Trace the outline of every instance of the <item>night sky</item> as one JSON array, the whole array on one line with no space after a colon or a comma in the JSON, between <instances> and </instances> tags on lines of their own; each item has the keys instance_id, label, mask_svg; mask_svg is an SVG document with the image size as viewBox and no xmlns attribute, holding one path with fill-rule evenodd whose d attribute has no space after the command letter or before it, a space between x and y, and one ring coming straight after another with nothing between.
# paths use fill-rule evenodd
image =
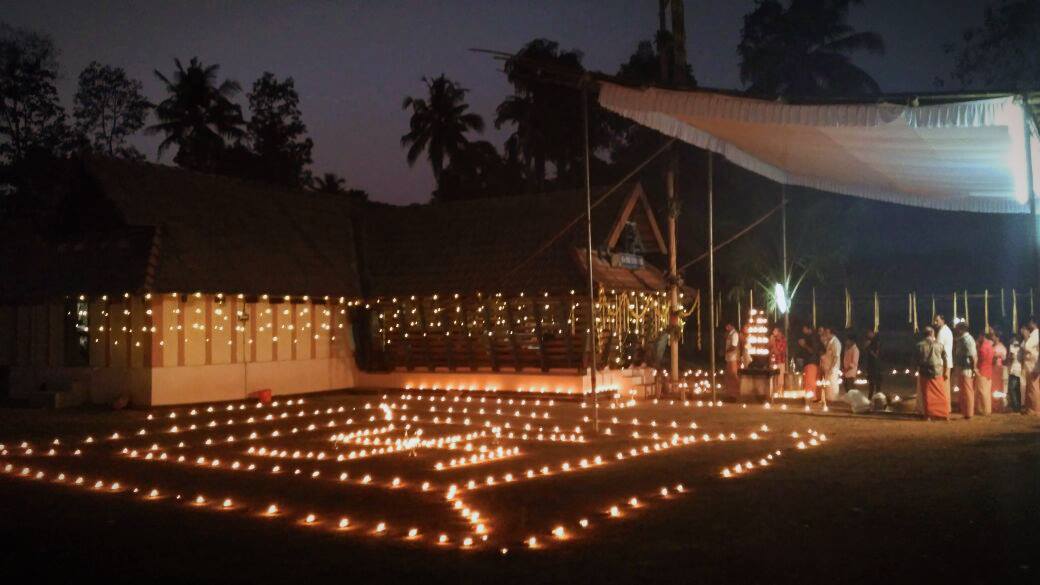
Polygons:
<instances>
[{"instance_id":1,"label":"night sky","mask_svg":"<svg viewBox=\"0 0 1040 585\"><path fill-rule=\"evenodd\" d=\"M407 131L407 113L401 110L402 98L422 92L421 77L445 73L471 89L470 103L487 121L486 137L500 147L506 133L494 130L491 120L495 107L509 91L498 62L467 50L476 47L515 51L532 38L545 37L583 51L588 68L611 73L633 52L638 41L652 38L657 25L657 0L408 0L349 1L145 2L30 0L5 0L0 20L50 34L62 53L60 91L69 110L78 73L92 60L122 67L144 83L146 94L154 101L161 99L161 87L151 70L172 71L174 57L221 64L221 75L240 81L245 90L264 70L295 78L305 121L314 140L315 172L334 171L346 177L349 186L366 189L377 200L403 204L428 200L434 181L425 160L409 168L398 139ZM851 24L859 29L881 32L888 48L885 57L863 56L857 61L879 81L884 91L934 91L934 80L951 70L951 57L943 52L943 44L957 40L960 30L981 21L984 4L981 0L868 0L852 10ZM702 87L740 88L736 52L743 15L754 5L753 0L686 0L689 59ZM159 138L141 137L134 142L153 160Z\"/></svg>"}]
</instances>

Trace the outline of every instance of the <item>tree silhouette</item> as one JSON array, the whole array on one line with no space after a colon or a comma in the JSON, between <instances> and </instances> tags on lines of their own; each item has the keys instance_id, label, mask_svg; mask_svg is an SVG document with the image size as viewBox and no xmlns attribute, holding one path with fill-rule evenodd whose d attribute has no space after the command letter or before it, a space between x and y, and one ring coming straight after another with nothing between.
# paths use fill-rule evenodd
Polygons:
<instances>
[{"instance_id":1,"label":"tree silhouette","mask_svg":"<svg viewBox=\"0 0 1040 585\"><path fill-rule=\"evenodd\" d=\"M407 148L407 162L412 166L425 150L432 168L438 191L441 187L442 172L447 162L460 155L470 142L465 135L471 130L481 133L484 128L483 119L477 114L467 111L470 107L465 101L465 95L469 91L442 75L432 80L422 78L427 90L427 97L406 97L401 108L411 111L410 131L401 137L401 145Z\"/></svg>"},{"instance_id":2,"label":"tree silhouette","mask_svg":"<svg viewBox=\"0 0 1040 585\"><path fill-rule=\"evenodd\" d=\"M237 82L230 80L217 83L218 65L205 66L196 58L192 58L186 69L178 59L174 60L176 68L171 80L158 70L154 72L157 78L164 83L168 96L156 106L155 113L160 122L147 128L147 132L152 134L161 133L165 136L158 149L160 155L172 146L179 148L173 162L183 167L205 171L215 171L219 166L228 140L237 141L245 137L244 124L240 106L230 100L242 90Z\"/></svg>"},{"instance_id":3,"label":"tree silhouette","mask_svg":"<svg viewBox=\"0 0 1040 585\"><path fill-rule=\"evenodd\" d=\"M299 104L299 96L294 87L294 80L290 77L280 82L271 72L265 72L253 85L248 97L251 116L247 126L248 135L255 158L253 175L256 179L291 188L303 187L306 180L305 169L312 162L311 153L314 141L306 137L307 128L303 122Z\"/></svg>"},{"instance_id":4,"label":"tree silhouette","mask_svg":"<svg viewBox=\"0 0 1040 585\"><path fill-rule=\"evenodd\" d=\"M666 80L661 80L661 64L660 51L649 41L639 41L636 50L625 63L620 66L617 76L626 82L643 85L665 84ZM687 63L685 67L685 85L696 86L697 82L691 66Z\"/></svg>"},{"instance_id":5,"label":"tree silhouette","mask_svg":"<svg viewBox=\"0 0 1040 585\"><path fill-rule=\"evenodd\" d=\"M788 7L778 0L758 0L755 9L745 16L741 40L738 46L741 79L747 86L748 94L761 96L818 97L880 93L880 88L876 81L861 68L852 63L850 56L858 52L883 53L884 47L881 36L874 32L856 32L847 22L849 6L862 0L791 0Z\"/></svg>"},{"instance_id":6,"label":"tree silhouette","mask_svg":"<svg viewBox=\"0 0 1040 585\"><path fill-rule=\"evenodd\" d=\"M548 177L548 165L552 165L556 180L563 186L578 184L584 152L581 107L582 93L560 80L577 82L585 72L580 51L561 50L557 42L546 39L536 39L526 44L519 52L506 62L505 71L515 93L503 101L497 109L495 123L497 129L510 124L515 129L505 143L507 157L523 164L531 190L543 191ZM593 101L590 106L590 147L594 151L608 143L610 134L605 119Z\"/></svg>"},{"instance_id":7,"label":"tree silhouette","mask_svg":"<svg viewBox=\"0 0 1040 585\"><path fill-rule=\"evenodd\" d=\"M77 91L74 98L74 113L76 134L89 150L114 157L140 159L144 156L133 147L126 144L127 137L139 131L144 125L151 105L142 95L142 84L139 80L129 79L122 68L107 66L93 61L79 74Z\"/></svg>"},{"instance_id":8,"label":"tree silhouette","mask_svg":"<svg viewBox=\"0 0 1040 585\"><path fill-rule=\"evenodd\" d=\"M312 180L312 189L319 192L328 193L345 193L345 179L335 173L327 172L322 175Z\"/></svg>"},{"instance_id":9,"label":"tree silhouette","mask_svg":"<svg viewBox=\"0 0 1040 585\"><path fill-rule=\"evenodd\" d=\"M502 157L491 143L486 141L471 142L459 155L452 158L442 175L442 186L434 193L433 200L439 202L467 199L508 196L518 194L523 178L523 171L521 165L514 161Z\"/></svg>"},{"instance_id":10,"label":"tree silhouette","mask_svg":"<svg viewBox=\"0 0 1040 585\"><path fill-rule=\"evenodd\" d=\"M327 172L319 177L314 178L310 180L310 186L313 191L324 193L342 195L349 198L366 202L369 198L368 193L364 190L352 188L348 189L345 186L346 180L335 173Z\"/></svg>"},{"instance_id":11,"label":"tree silhouette","mask_svg":"<svg viewBox=\"0 0 1040 585\"><path fill-rule=\"evenodd\" d=\"M536 119L534 99L532 95L510 95L497 107L494 123L496 130L510 124L515 128L504 144L506 158L513 163L521 166L532 190L543 191L546 177L546 165L549 154L548 138L543 131L543 127Z\"/></svg>"},{"instance_id":12,"label":"tree silhouette","mask_svg":"<svg viewBox=\"0 0 1040 585\"><path fill-rule=\"evenodd\" d=\"M68 140L65 113L59 101L55 84L58 74L57 51L50 38L37 33L0 23L0 162L16 163L35 153L58 155L66 151Z\"/></svg>"},{"instance_id":13,"label":"tree silhouette","mask_svg":"<svg viewBox=\"0 0 1040 585\"><path fill-rule=\"evenodd\" d=\"M956 54L953 76L963 87L1007 90L1034 91L1040 88L1040 53L1037 49L1037 36L1040 29L1040 3L1036 0L1002 0L986 8L984 20L980 26L969 28L963 32L961 45L949 45L946 50Z\"/></svg>"}]
</instances>

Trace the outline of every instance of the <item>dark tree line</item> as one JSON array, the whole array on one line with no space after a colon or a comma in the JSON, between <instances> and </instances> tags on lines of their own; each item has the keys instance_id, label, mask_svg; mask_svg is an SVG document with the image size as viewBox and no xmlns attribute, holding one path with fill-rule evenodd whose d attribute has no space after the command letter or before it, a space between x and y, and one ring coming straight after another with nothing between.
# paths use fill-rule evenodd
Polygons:
<instances>
[{"instance_id":1,"label":"dark tree line","mask_svg":"<svg viewBox=\"0 0 1040 585\"><path fill-rule=\"evenodd\" d=\"M291 188L307 188L365 198L364 192L347 188L343 178L327 173L316 179L311 170L313 143L307 134L294 81L266 72L244 93L238 82L220 77L219 66L192 58L186 65L177 59L171 72L154 72L164 86L163 98L154 105L142 95L142 85L119 67L93 62L80 73L70 117L61 103L55 85L59 73L57 49L47 36L0 23L0 167L8 169L31 156L66 156L83 152L138 160L145 157L128 140L141 131L161 136L160 153L173 152L173 163L189 169L238 176ZM491 123L509 133L501 148L475 137L485 130L484 119L468 107L466 87L444 76L424 80L424 92L403 102L410 116L410 130L401 138L410 165L426 157L436 180L435 201L501 196L579 186L583 171L581 92L553 80L563 75L578 79L585 71L582 52L541 37L525 44L503 68L513 91L496 108ZM878 33L855 30L848 22L849 9L863 0L758 0L746 17L737 49L741 78L749 95L783 99L879 94L879 83L853 61L858 54L883 52L884 45ZM965 88L1033 89L1040 85L1040 59L1034 45L1040 18L1040 0L993 0L982 23L966 31L959 43L947 47L955 60L951 78ZM664 24L669 10L673 21L683 22L682 1L660 0L661 29L650 40L642 41L614 74L627 83L693 87L698 83L685 58L685 47ZM661 137L589 105L594 175L607 179L619 176L659 146Z\"/></svg>"},{"instance_id":2,"label":"dark tree line","mask_svg":"<svg viewBox=\"0 0 1040 585\"><path fill-rule=\"evenodd\" d=\"M583 169L581 92L558 81L562 76L577 79L585 72L582 53L547 39L534 39L505 62L505 72L513 91L495 109L494 126L511 130L500 153L485 141L470 141L469 134L482 132L483 122L464 104L465 89L441 75L436 86L427 83L427 97L405 99L406 108L412 111L412 131L401 139L409 147L408 160L412 165L426 146L437 184L434 199L441 200L510 195L520 192L541 192L581 185ZM738 51L742 78L750 95L792 97L877 94L880 86L850 59L855 53L883 51L881 37L873 32L856 32L847 22L849 7L860 0L759 0L745 19ZM642 41L614 75L631 84L696 87L695 74L685 60L685 49L665 25L668 9L674 22L683 18L682 2L660 2L662 27L651 40ZM660 145L660 136L591 105L590 110L590 141L597 177L615 177L636 165ZM430 132L438 131L424 121L432 112L413 107L418 104L434 103L442 86L458 89L453 108L439 113L449 135L427 142L413 141L417 124ZM452 144L452 151L439 150L440 141Z\"/></svg>"},{"instance_id":3,"label":"dark tree line","mask_svg":"<svg viewBox=\"0 0 1040 585\"><path fill-rule=\"evenodd\" d=\"M188 169L241 177L293 189L306 188L367 199L365 192L346 188L344 179L327 172L319 181L311 173L313 141L307 136L294 80L265 72L246 93L248 117L237 100L243 90L238 82L220 78L218 65L206 65L194 57L185 65L175 58L173 73L154 72L166 90L164 98L154 105L143 96L141 81L128 77L124 69L92 61L79 75L71 121L59 99L55 83L59 75L58 52L49 37L0 23L0 167L9 171L32 157L63 157L87 154L141 160L145 155L128 143L129 138L140 132L162 136L157 155L174 150L173 163Z\"/></svg>"}]
</instances>

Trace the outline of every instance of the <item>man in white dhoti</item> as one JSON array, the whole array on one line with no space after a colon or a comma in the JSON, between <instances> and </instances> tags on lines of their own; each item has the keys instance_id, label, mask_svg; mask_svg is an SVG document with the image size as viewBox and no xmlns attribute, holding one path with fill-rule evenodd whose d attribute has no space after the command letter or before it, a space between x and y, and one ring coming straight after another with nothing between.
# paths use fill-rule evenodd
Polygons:
<instances>
[{"instance_id":1,"label":"man in white dhoti","mask_svg":"<svg viewBox=\"0 0 1040 585\"><path fill-rule=\"evenodd\" d=\"M1023 395L1022 413L1027 415L1040 416L1040 331L1038 331L1036 319L1031 317L1027 323L1027 336L1021 345L1020 358L1022 371Z\"/></svg>"},{"instance_id":2,"label":"man in white dhoti","mask_svg":"<svg viewBox=\"0 0 1040 585\"><path fill-rule=\"evenodd\" d=\"M942 314L937 314L934 319L934 325L937 340L942 347L946 360L947 368L944 373L946 386L945 389L948 406L952 411L951 371L953 362L953 351L954 341L953 332L947 324ZM919 392L918 397L918 412L924 414L923 399Z\"/></svg>"},{"instance_id":3,"label":"man in white dhoti","mask_svg":"<svg viewBox=\"0 0 1040 585\"><path fill-rule=\"evenodd\" d=\"M823 390L824 402L825 407L827 401L837 400L842 376L841 365L841 358L842 354L841 343L829 327L820 327L820 333L821 339L824 344L825 349L820 361L820 369L823 377L826 381L826 386Z\"/></svg>"}]
</instances>

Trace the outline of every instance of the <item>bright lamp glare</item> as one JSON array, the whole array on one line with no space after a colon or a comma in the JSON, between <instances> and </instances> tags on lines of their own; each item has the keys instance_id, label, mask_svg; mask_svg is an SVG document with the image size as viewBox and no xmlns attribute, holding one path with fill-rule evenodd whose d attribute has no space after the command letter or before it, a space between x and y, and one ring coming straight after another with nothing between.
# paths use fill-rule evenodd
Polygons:
<instances>
[{"instance_id":1,"label":"bright lamp glare","mask_svg":"<svg viewBox=\"0 0 1040 585\"><path fill-rule=\"evenodd\" d=\"M779 283L776 283L774 289L774 294L777 308L781 314L786 314L789 308L788 300L783 285Z\"/></svg>"}]
</instances>

